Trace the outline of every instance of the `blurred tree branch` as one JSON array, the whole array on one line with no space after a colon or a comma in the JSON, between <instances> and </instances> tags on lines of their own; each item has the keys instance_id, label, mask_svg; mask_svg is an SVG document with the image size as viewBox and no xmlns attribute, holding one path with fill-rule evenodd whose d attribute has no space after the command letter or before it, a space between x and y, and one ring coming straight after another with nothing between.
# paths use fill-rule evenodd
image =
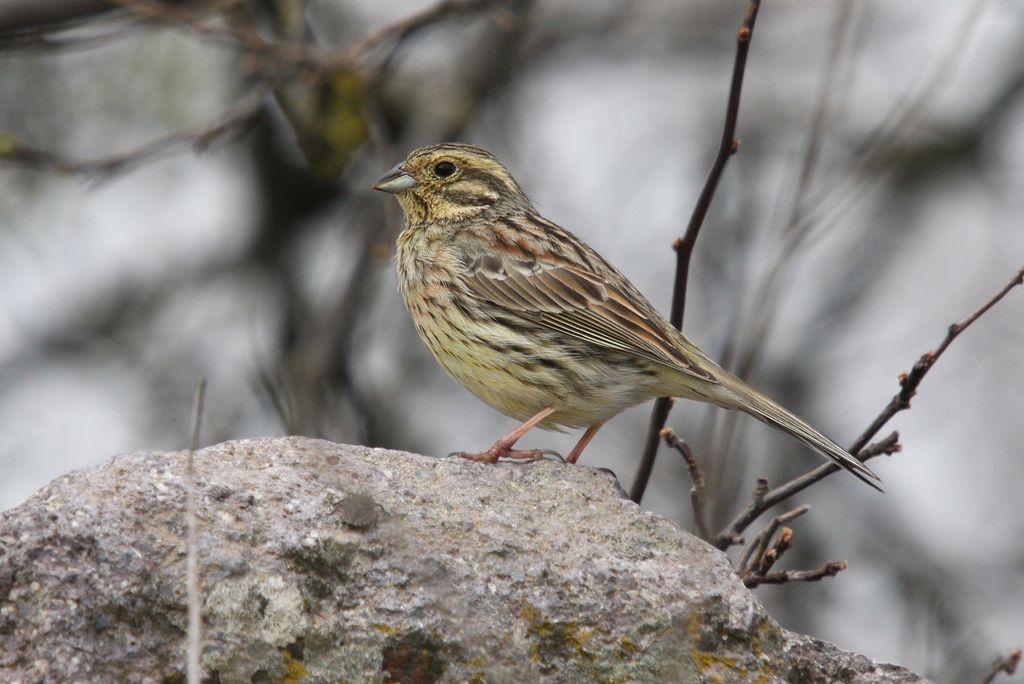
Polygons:
<instances>
[{"instance_id":1,"label":"blurred tree branch","mask_svg":"<svg viewBox=\"0 0 1024 684\"><path fill-rule=\"evenodd\" d=\"M265 4L230 0L198 5L150 0L112 0L101 4L105 23L116 27L99 33L68 24L73 20L98 22L86 3L75 7L82 13L51 14L52 21L0 23L0 40L9 50L27 46L58 51L67 46L96 46L98 34L104 43L153 26L179 30L238 54L238 79L248 84L248 91L226 115L197 129L166 134L126 151L84 160L29 144L0 130L0 163L44 172L108 177L188 147L200 152L216 142L255 130L250 142L261 215L248 251L227 263L212 264L213 270L255 268L277 288L282 319L279 355L272 368L256 371L288 432L338 436L339 401L347 401L363 429L356 434L374 443L395 430L376 431L371 424L386 423L382 407L374 406L359 388L351 370L354 334L372 301L373 267L379 262L386 233L375 229L380 222L375 201L361 207L346 223L355 227L352 270L330 302L309 303L291 253L310 216L346 194L350 180L344 176L358 148L369 142L390 166L394 123L385 113L380 94L394 57L405 43L428 27L459 17L491 14L502 37L492 43L502 54L489 60L490 48L478 50L478 101L501 84L516 53L505 41L521 24L515 11L528 7L528 0L445 0L368 32L333 50L316 45L304 12L291 13L281 0ZM85 334L77 326L113 328L127 315L147 315L162 303L166 289L112 293L95 307L96 321L79 319L49 336L51 346ZM292 140L298 147L307 165L295 164ZM468 115L452 127L455 134L471 120ZM59 4L42 2L55 11Z\"/></svg>"},{"instance_id":2,"label":"blurred tree branch","mask_svg":"<svg viewBox=\"0 0 1024 684\"><path fill-rule=\"evenodd\" d=\"M159 137L131 150L99 158L83 160L71 159L59 153L34 148L21 143L11 135L0 133L0 162L43 171L51 171L66 174L106 177L127 171L140 164L151 161L184 148L190 148L197 154L206 150L214 143L231 136L242 135L248 130L262 110L267 93L260 88L254 93L242 98L240 103L218 121L198 130L177 132Z\"/></svg>"},{"instance_id":3,"label":"blurred tree branch","mask_svg":"<svg viewBox=\"0 0 1024 684\"><path fill-rule=\"evenodd\" d=\"M346 116L345 112L327 109L332 102L352 101L360 95L364 85L380 80L391 55L402 42L428 26L463 15L486 10L503 11L504 23L509 26L509 8L504 0L444 0L418 13L373 31L349 47L334 51L324 50L307 42L264 37L251 23L240 18L235 2L219 2L198 8L160 0L106 0L100 4L106 9L115 6L148 21L161 23L173 28L187 28L198 35L211 37L243 52L245 70L277 90L278 97L314 170L319 170L321 158L326 159L324 171L334 178L342 170L329 156L339 145L350 148L365 138L365 132L354 139L349 134L341 141L329 137L340 129L337 125L320 125L314 114ZM200 152L217 139L245 129L260 111L267 91L265 85L256 96L248 96L221 120L195 130L167 134L129 151L91 160L71 159L58 152L36 148L0 132L0 161L39 170L52 170L62 173L93 175L112 174L188 145ZM317 89L322 84L336 92L316 112L291 106L295 101L294 91L281 91L297 69L305 87ZM392 44L390 54L377 64L368 61L371 53L384 44ZM53 3L54 17L71 18L70 12L58 12L58 3ZM89 16L89 2L77 7L84 16ZM45 28L50 22L36 22L31 28ZM28 17L17 26L31 24Z\"/></svg>"},{"instance_id":4,"label":"blurred tree branch","mask_svg":"<svg viewBox=\"0 0 1024 684\"><path fill-rule=\"evenodd\" d=\"M59 26L71 22L90 18L98 14L109 12L115 8L109 0L0 0L0 34L31 31Z\"/></svg>"}]
</instances>

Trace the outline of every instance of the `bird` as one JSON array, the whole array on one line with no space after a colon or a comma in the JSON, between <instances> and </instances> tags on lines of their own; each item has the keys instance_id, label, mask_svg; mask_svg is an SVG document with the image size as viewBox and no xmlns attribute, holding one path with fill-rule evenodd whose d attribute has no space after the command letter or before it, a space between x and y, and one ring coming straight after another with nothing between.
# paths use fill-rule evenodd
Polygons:
<instances>
[{"instance_id":1,"label":"bird","mask_svg":"<svg viewBox=\"0 0 1024 684\"><path fill-rule=\"evenodd\" d=\"M584 428L584 433L565 461L573 465L605 422L627 408L657 397L684 398L746 413L798 440L876 489L881 479L858 459L790 411L718 365L667 320L619 270L573 234L540 215L517 181L493 153L472 144L449 142L418 148L382 176L371 188L394 195L404 214L404 226L398 237L395 257L399 289L420 338L446 372L481 400L522 423L482 452L455 452L465 459L493 463L502 458L537 459L550 452L538 449L515 449L516 442L533 427L552 430Z\"/></svg>"}]
</instances>

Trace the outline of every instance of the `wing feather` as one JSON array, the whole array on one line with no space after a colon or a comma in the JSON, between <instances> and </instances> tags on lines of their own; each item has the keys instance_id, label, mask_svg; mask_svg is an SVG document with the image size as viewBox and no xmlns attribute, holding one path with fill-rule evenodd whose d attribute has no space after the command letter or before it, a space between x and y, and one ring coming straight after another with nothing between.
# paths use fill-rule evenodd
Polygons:
<instances>
[{"instance_id":1,"label":"wing feather","mask_svg":"<svg viewBox=\"0 0 1024 684\"><path fill-rule=\"evenodd\" d=\"M466 256L467 275L466 284L474 295L509 310L526 319L550 329L601 347L642 357L688 373L707 381L715 380L690 357L696 349L682 348L685 343L637 292L622 290L613 279L603 277L576 264L529 258L525 252L510 255L482 249L480 254Z\"/></svg>"}]
</instances>

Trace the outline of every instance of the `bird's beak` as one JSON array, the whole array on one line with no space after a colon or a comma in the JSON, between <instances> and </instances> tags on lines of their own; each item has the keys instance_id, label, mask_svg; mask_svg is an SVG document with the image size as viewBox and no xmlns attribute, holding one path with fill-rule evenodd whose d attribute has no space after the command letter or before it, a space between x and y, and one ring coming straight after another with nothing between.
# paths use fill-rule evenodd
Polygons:
<instances>
[{"instance_id":1,"label":"bird's beak","mask_svg":"<svg viewBox=\"0 0 1024 684\"><path fill-rule=\"evenodd\" d=\"M402 192L411 189L417 185L417 181L410 175L406 171L402 164L398 164L382 176L372 187L373 189L393 194Z\"/></svg>"}]
</instances>

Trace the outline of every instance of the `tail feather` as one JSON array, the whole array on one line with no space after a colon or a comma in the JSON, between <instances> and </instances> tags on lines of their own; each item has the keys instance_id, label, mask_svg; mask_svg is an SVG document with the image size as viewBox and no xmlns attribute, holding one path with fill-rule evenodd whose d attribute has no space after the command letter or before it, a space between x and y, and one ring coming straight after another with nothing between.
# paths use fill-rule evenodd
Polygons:
<instances>
[{"instance_id":1,"label":"tail feather","mask_svg":"<svg viewBox=\"0 0 1024 684\"><path fill-rule=\"evenodd\" d=\"M722 402L723 407L741 410L769 425L786 433L815 450L838 466L846 470L865 483L879 491L883 491L877 483L881 481L875 473L843 448L779 404L742 383L737 385L730 382L730 390L734 396Z\"/></svg>"}]
</instances>

